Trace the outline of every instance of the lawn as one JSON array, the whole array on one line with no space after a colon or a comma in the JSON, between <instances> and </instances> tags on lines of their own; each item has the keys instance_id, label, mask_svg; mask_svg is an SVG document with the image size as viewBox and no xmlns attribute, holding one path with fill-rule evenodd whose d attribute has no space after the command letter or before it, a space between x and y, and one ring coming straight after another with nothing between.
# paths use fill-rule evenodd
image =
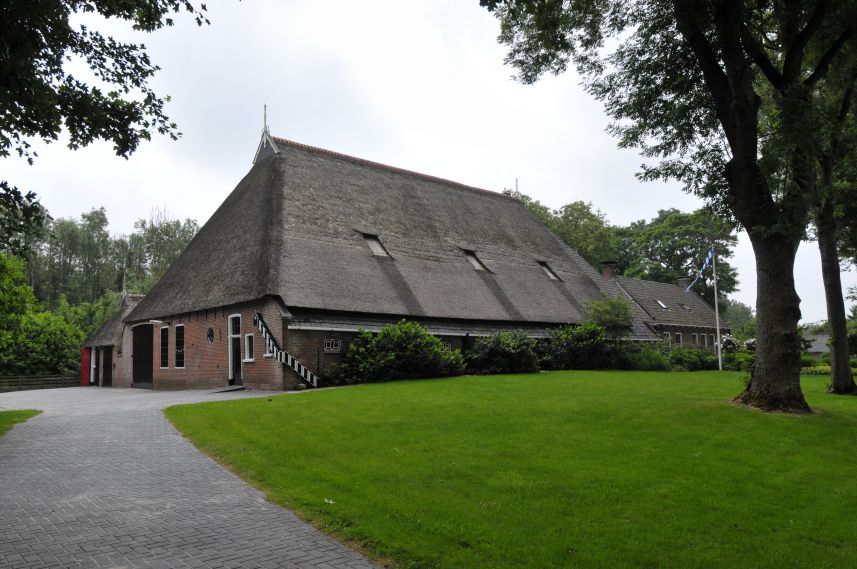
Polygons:
<instances>
[{"instance_id":1,"label":"lawn","mask_svg":"<svg viewBox=\"0 0 857 569\"><path fill-rule=\"evenodd\" d=\"M23 422L40 413L40 411L32 410L17 410L15 411L0 411L0 436L12 428L15 424Z\"/></svg>"},{"instance_id":2,"label":"lawn","mask_svg":"<svg viewBox=\"0 0 857 569\"><path fill-rule=\"evenodd\" d=\"M390 383L267 398L174 407L165 411L169 419L200 448L267 493L269 499L294 509L305 519L396 567L604 567L725 567L731 568L857 567L857 398L825 395L825 377L803 377L804 391L817 414L810 416L766 414L735 407L728 402L742 389L736 373L557 372L527 375L489 376Z\"/></svg>"}]
</instances>

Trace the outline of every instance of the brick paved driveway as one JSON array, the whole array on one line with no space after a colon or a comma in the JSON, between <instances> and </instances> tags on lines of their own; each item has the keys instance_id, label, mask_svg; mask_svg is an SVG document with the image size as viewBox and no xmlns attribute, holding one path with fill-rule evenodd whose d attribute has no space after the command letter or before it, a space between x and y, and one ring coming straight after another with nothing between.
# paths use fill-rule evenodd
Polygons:
<instances>
[{"instance_id":1,"label":"brick paved driveway","mask_svg":"<svg viewBox=\"0 0 857 569\"><path fill-rule=\"evenodd\" d=\"M15 427L0 438L0 568L87 567L233 567L370 568L374 566L355 552L301 522L291 512L266 502L263 495L199 452L175 431L160 411L171 404L263 395L259 392L212 393L195 391L167 392L85 387L0 394L0 409L38 408L45 413Z\"/></svg>"}]
</instances>

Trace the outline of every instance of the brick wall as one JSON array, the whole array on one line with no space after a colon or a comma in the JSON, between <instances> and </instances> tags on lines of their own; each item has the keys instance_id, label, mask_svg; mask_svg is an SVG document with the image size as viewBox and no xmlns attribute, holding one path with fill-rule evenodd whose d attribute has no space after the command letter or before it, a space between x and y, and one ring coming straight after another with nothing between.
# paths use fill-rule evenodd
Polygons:
<instances>
[{"instance_id":1,"label":"brick wall","mask_svg":"<svg viewBox=\"0 0 857 569\"><path fill-rule=\"evenodd\" d=\"M210 389L229 386L229 327L228 320L231 315L240 315L241 382L246 388L276 390L283 389L283 366L271 358L264 355L265 347L258 330L253 323L254 311L260 312L274 336L281 341L282 335L282 320L280 310L272 299L266 299L261 301L158 318L164 323L153 325L153 388L158 389ZM184 325L184 368L177 368L175 350L176 330L179 325ZM166 368L161 368L161 330L163 326L169 331ZM254 348L253 360L248 359L246 335L252 335ZM209 344L208 329L213 331L213 341Z\"/></svg>"}]
</instances>

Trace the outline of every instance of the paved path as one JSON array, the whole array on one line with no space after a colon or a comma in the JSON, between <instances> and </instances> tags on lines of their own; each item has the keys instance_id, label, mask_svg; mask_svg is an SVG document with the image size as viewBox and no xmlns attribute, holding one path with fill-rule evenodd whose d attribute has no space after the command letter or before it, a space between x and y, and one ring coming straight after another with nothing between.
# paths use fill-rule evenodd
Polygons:
<instances>
[{"instance_id":1,"label":"paved path","mask_svg":"<svg viewBox=\"0 0 857 569\"><path fill-rule=\"evenodd\" d=\"M297 519L291 512L267 502L262 495L197 450L177 433L163 416L160 409L173 404L267 395L259 392L210 393L197 391L161 392L113 388L85 387L0 394L0 409L38 408L45 413L15 427L0 438L0 568L92 567L165 568L203 567L246 568L291 567L327 569L354 568L370 569L374 566L356 553Z\"/></svg>"}]
</instances>

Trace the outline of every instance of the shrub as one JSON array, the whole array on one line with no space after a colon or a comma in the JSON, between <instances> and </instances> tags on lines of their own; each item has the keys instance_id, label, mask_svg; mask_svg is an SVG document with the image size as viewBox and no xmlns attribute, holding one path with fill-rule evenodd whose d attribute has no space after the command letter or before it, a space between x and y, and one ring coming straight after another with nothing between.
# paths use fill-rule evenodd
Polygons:
<instances>
[{"instance_id":1,"label":"shrub","mask_svg":"<svg viewBox=\"0 0 857 569\"><path fill-rule=\"evenodd\" d=\"M603 328L608 339L614 340L618 340L627 336L631 331L633 323L633 316L629 305L623 298L617 297L613 297L598 301L593 301L588 304L586 308L587 322L591 322L599 325Z\"/></svg>"},{"instance_id":2,"label":"shrub","mask_svg":"<svg viewBox=\"0 0 857 569\"><path fill-rule=\"evenodd\" d=\"M737 352L740 348L740 344L737 339L729 334L724 334L721 338L721 348L722 352L730 353Z\"/></svg>"},{"instance_id":3,"label":"shrub","mask_svg":"<svg viewBox=\"0 0 857 569\"><path fill-rule=\"evenodd\" d=\"M631 369L646 371L671 371L671 365L670 358L660 350L648 347L644 347L636 351L629 352L631 364Z\"/></svg>"},{"instance_id":4,"label":"shrub","mask_svg":"<svg viewBox=\"0 0 857 569\"><path fill-rule=\"evenodd\" d=\"M481 373L522 373L538 371L539 367L537 351L537 341L521 332L513 331L501 331L491 336L478 338L467 357L468 368Z\"/></svg>"},{"instance_id":5,"label":"shrub","mask_svg":"<svg viewBox=\"0 0 857 569\"><path fill-rule=\"evenodd\" d=\"M686 371L706 370L717 369L717 360L716 356L704 350L693 348L677 348L671 351L669 358L671 363L675 369Z\"/></svg>"},{"instance_id":6,"label":"shrub","mask_svg":"<svg viewBox=\"0 0 857 569\"><path fill-rule=\"evenodd\" d=\"M77 326L68 323L59 316L50 312L27 312L21 318L18 326L14 333L0 334L0 361L6 362L2 373L12 375L68 375L77 373L79 362L79 350L84 340L83 334Z\"/></svg>"},{"instance_id":7,"label":"shrub","mask_svg":"<svg viewBox=\"0 0 857 569\"><path fill-rule=\"evenodd\" d=\"M756 348L756 339L754 338L748 338L744 343L744 349L748 352L755 352Z\"/></svg>"},{"instance_id":8,"label":"shrub","mask_svg":"<svg viewBox=\"0 0 857 569\"><path fill-rule=\"evenodd\" d=\"M801 368L808 367L812 367L817 366L824 363L819 361L819 359L812 355L807 353L801 353Z\"/></svg>"},{"instance_id":9,"label":"shrub","mask_svg":"<svg viewBox=\"0 0 857 569\"><path fill-rule=\"evenodd\" d=\"M727 371L735 371L750 372L755 360L754 353L740 352L722 354L723 365L723 369Z\"/></svg>"},{"instance_id":10,"label":"shrub","mask_svg":"<svg viewBox=\"0 0 857 569\"><path fill-rule=\"evenodd\" d=\"M329 376L328 384L362 383L402 379L451 376L461 374L464 369L464 362L460 351L445 348L440 340L416 322L408 322L403 320L396 324L385 326L375 335L366 331L360 332L355 340L351 342L342 362Z\"/></svg>"},{"instance_id":11,"label":"shrub","mask_svg":"<svg viewBox=\"0 0 857 569\"><path fill-rule=\"evenodd\" d=\"M602 326L592 322L588 322L577 326L569 325L550 330L550 336L545 351L545 357L542 364L545 369L599 369L607 367L610 362L610 352L605 330Z\"/></svg>"}]
</instances>

